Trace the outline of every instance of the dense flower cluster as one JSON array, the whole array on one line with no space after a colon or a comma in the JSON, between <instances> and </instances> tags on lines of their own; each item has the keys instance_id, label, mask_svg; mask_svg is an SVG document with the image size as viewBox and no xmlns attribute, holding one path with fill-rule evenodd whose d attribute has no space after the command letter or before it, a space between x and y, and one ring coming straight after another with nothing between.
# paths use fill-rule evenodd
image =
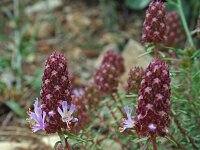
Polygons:
<instances>
[{"instance_id":1,"label":"dense flower cluster","mask_svg":"<svg viewBox=\"0 0 200 150\"><path fill-rule=\"evenodd\" d=\"M99 105L100 101L99 102L100 96L99 92L97 88L94 84L89 84L85 86L84 91L84 97L87 101L87 103L91 108L96 107Z\"/></svg>"},{"instance_id":2,"label":"dense flower cluster","mask_svg":"<svg viewBox=\"0 0 200 150\"><path fill-rule=\"evenodd\" d=\"M72 98L72 100L76 106L77 111L78 109L78 114L77 116L78 120L78 124L75 124L73 128L73 132L76 133L77 133L81 130L85 129L86 127L87 125L88 127L90 120L89 118L90 114L89 116L89 111L86 105L87 104L86 100L83 95L73 95Z\"/></svg>"},{"instance_id":3,"label":"dense flower cluster","mask_svg":"<svg viewBox=\"0 0 200 150\"><path fill-rule=\"evenodd\" d=\"M94 82L97 87L100 91L100 92L104 93L109 94L117 92L117 90L119 82L119 73L114 66L109 63L103 63L96 72L95 76L94 77Z\"/></svg>"},{"instance_id":4,"label":"dense flower cluster","mask_svg":"<svg viewBox=\"0 0 200 150\"><path fill-rule=\"evenodd\" d=\"M184 33L182 29L181 22L180 24L180 19L178 13L175 11L173 11L166 14L166 22L167 26L166 35L167 37L165 41L164 40L164 45L172 47L175 46L180 46L183 42L185 38L185 35L182 33Z\"/></svg>"},{"instance_id":5,"label":"dense flower cluster","mask_svg":"<svg viewBox=\"0 0 200 150\"><path fill-rule=\"evenodd\" d=\"M157 0L155 0L151 2L148 9L147 8L145 20L143 26L143 31L142 40L145 42L149 43L153 43L155 44L163 42L166 38L165 32L166 30L166 22L165 13L166 15L165 9L165 5L163 1Z\"/></svg>"},{"instance_id":6,"label":"dense flower cluster","mask_svg":"<svg viewBox=\"0 0 200 150\"><path fill-rule=\"evenodd\" d=\"M165 136L168 132L168 128L170 123L170 119L169 115L170 111L170 80L169 69L165 62L158 60L153 61L155 62L150 63L146 70L141 82L139 92L138 105L136 109L136 115L134 119L135 125L135 129L137 132L139 136L148 136L152 133L156 134L158 136Z\"/></svg>"},{"instance_id":7,"label":"dense flower cluster","mask_svg":"<svg viewBox=\"0 0 200 150\"><path fill-rule=\"evenodd\" d=\"M34 132L40 129L44 130L48 133L54 133L61 130L61 128L69 129L73 126L74 122L75 122L79 121L71 115L75 112L75 105L71 104L71 88L68 73L67 63L63 55L55 52L53 52L46 61L45 66L44 73L42 79L42 83L43 83L40 95L41 104L39 106L39 103L37 99L34 105L34 112L29 111L30 121L31 126Z\"/></svg>"},{"instance_id":8,"label":"dense flower cluster","mask_svg":"<svg viewBox=\"0 0 200 150\"><path fill-rule=\"evenodd\" d=\"M110 50L106 52L103 59L102 64L107 63L113 65L119 73L120 75L124 73L125 71L124 60L122 56L118 53L111 50Z\"/></svg>"},{"instance_id":9,"label":"dense flower cluster","mask_svg":"<svg viewBox=\"0 0 200 150\"><path fill-rule=\"evenodd\" d=\"M134 67L129 71L128 78L128 82L127 80L128 85L126 91L127 89L127 93L137 93L139 88L140 83L142 79L142 77L144 73L144 72L143 68L139 67Z\"/></svg>"}]
</instances>

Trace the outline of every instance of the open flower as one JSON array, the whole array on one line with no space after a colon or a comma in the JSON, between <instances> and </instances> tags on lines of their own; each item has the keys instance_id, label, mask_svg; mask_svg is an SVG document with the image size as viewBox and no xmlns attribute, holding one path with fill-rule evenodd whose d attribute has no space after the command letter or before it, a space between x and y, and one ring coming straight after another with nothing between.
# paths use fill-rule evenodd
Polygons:
<instances>
[{"instance_id":1,"label":"open flower","mask_svg":"<svg viewBox=\"0 0 200 150\"><path fill-rule=\"evenodd\" d=\"M39 130L44 130L45 128L45 123L44 123L46 115L46 112L42 111L41 106L39 106L38 102L38 98L36 98L34 105L34 112L31 112L29 109L28 114L30 118L29 118L26 120L30 123L30 127L31 127L33 132L35 132Z\"/></svg>"},{"instance_id":2,"label":"open flower","mask_svg":"<svg viewBox=\"0 0 200 150\"><path fill-rule=\"evenodd\" d=\"M77 122L78 120L78 119L73 117L72 115L75 110L75 105L71 104L70 107L67 103L67 101L62 101L62 111L59 106L57 110L60 115L61 115L63 123L64 122L66 122L68 130L69 128L70 130L70 126L71 122Z\"/></svg>"},{"instance_id":3,"label":"open flower","mask_svg":"<svg viewBox=\"0 0 200 150\"><path fill-rule=\"evenodd\" d=\"M126 106L124 109L126 113L127 117L127 119L123 118L122 123L122 127L119 128L120 132L122 132L128 128L133 128L134 126L134 121L131 116L132 110L130 107Z\"/></svg>"}]
</instances>

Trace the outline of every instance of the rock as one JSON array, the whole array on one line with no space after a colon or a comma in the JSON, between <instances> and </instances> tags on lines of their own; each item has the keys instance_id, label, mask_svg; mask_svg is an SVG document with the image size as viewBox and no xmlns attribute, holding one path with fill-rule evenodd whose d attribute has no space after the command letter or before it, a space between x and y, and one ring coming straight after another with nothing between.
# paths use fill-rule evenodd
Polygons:
<instances>
[{"instance_id":1,"label":"rock","mask_svg":"<svg viewBox=\"0 0 200 150\"><path fill-rule=\"evenodd\" d=\"M51 148L47 145L43 143L42 143L39 141L30 141L26 139L26 142L25 140L23 141L4 141L0 142L0 149L3 150L42 150L46 149L44 150L49 150L53 148L53 147Z\"/></svg>"},{"instance_id":2,"label":"rock","mask_svg":"<svg viewBox=\"0 0 200 150\"><path fill-rule=\"evenodd\" d=\"M75 12L77 13L71 13L67 14L66 19L67 25L66 29L70 31L71 33L76 34L78 35L81 31L90 27L91 26L91 22L90 18L79 12Z\"/></svg>"},{"instance_id":3,"label":"rock","mask_svg":"<svg viewBox=\"0 0 200 150\"><path fill-rule=\"evenodd\" d=\"M38 32L37 37L39 39L46 39L53 36L55 33L55 28L53 24L47 21L42 21L38 28Z\"/></svg>"},{"instance_id":4,"label":"rock","mask_svg":"<svg viewBox=\"0 0 200 150\"><path fill-rule=\"evenodd\" d=\"M25 12L26 15L30 16L35 13L42 13L46 12L51 11L61 6L62 6L62 0L46 0L44 1L40 1L36 3L32 6L26 7Z\"/></svg>"},{"instance_id":5,"label":"rock","mask_svg":"<svg viewBox=\"0 0 200 150\"><path fill-rule=\"evenodd\" d=\"M51 136L46 136L42 138L42 142L43 142L47 145L48 145L53 148L55 143L58 141L60 141L59 137L56 135L49 135Z\"/></svg>"},{"instance_id":6,"label":"rock","mask_svg":"<svg viewBox=\"0 0 200 150\"><path fill-rule=\"evenodd\" d=\"M122 55L124 59L124 60L126 71L124 74L122 78L123 79L121 80L126 82L128 74L130 69L135 66L146 67L150 62L153 58L149 55L145 55L141 57L138 58L138 56L144 53L145 53L145 49L141 44L137 42L132 39L130 39L124 49Z\"/></svg>"},{"instance_id":7,"label":"rock","mask_svg":"<svg viewBox=\"0 0 200 150\"><path fill-rule=\"evenodd\" d=\"M1 143L0 141L0 149L3 150L8 150L23 149L29 149L29 147L30 143L26 142L21 143L13 142L6 141L2 141Z\"/></svg>"}]
</instances>

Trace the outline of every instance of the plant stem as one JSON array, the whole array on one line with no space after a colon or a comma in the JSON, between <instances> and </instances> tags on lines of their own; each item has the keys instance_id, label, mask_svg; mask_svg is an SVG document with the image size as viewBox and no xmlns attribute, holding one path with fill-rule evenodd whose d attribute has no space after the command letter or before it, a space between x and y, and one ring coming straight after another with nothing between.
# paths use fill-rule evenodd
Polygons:
<instances>
[{"instance_id":1,"label":"plant stem","mask_svg":"<svg viewBox=\"0 0 200 150\"><path fill-rule=\"evenodd\" d=\"M157 60L158 56L158 49L156 44L155 43L154 52L154 56Z\"/></svg>"},{"instance_id":2,"label":"plant stem","mask_svg":"<svg viewBox=\"0 0 200 150\"><path fill-rule=\"evenodd\" d=\"M156 139L156 138L152 133L150 139L151 137L151 141L153 146L153 150L157 150Z\"/></svg>"},{"instance_id":3,"label":"plant stem","mask_svg":"<svg viewBox=\"0 0 200 150\"><path fill-rule=\"evenodd\" d=\"M185 17L182 6L182 4L181 0L178 0L178 6L177 4L178 9L181 19L183 26L187 36L187 38L191 47L194 47L194 43L191 36L187 23Z\"/></svg>"},{"instance_id":4,"label":"plant stem","mask_svg":"<svg viewBox=\"0 0 200 150\"><path fill-rule=\"evenodd\" d=\"M117 118L112 110L110 105L107 103L106 104L107 108L109 109L112 116L115 121L117 121Z\"/></svg>"},{"instance_id":5,"label":"plant stem","mask_svg":"<svg viewBox=\"0 0 200 150\"><path fill-rule=\"evenodd\" d=\"M174 115L173 114L174 121L176 124L178 128L182 134L184 136L188 138L194 149L198 149L193 139L194 138L192 138L189 136L181 125L176 116Z\"/></svg>"},{"instance_id":6,"label":"plant stem","mask_svg":"<svg viewBox=\"0 0 200 150\"><path fill-rule=\"evenodd\" d=\"M177 145L179 147L183 150L187 150L186 149L183 145L179 144L177 140L172 136L174 135L169 134L168 135Z\"/></svg>"},{"instance_id":7,"label":"plant stem","mask_svg":"<svg viewBox=\"0 0 200 150\"><path fill-rule=\"evenodd\" d=\"M120 96L118 92L116 94L118 98L121 105L122 106L124 106L122 99L121 100Z\"/></svg>"},{"instance_id":8,"label":"plant stem","mask_svg":"<svg viewBox=\"0 0 200 150\"><path fill-rule=\"evenodd\" d=\"M71 146L70 145L66 139L65 143L66 141L66 147L68 150L72 150Z\"/></svg>"},{"instance_id":9,"label":"plant stem","mask_svg":"<svg viewBox=\"0 0 200 150\"><path fill-rule=\"evenodd\" d=\"M64 132L60 131L59 130L58 135L61 141L62 145L64 149L65 150L66 150L66 144L67 144L63 133Z\"/></svg>"},{"instance_id":10,"label":"plant stem","mask_svg":"<svg viewBox=\"0 0 200 150\"><path fill-rule=\"evenodd\" d=\"M123 117L124 115L124 113L122 109L120 109L122 108L117 105L118 110L119 110L122 115ZM111 96L111 99L115 102L113 103L117 103L117 102L113 94L109 95Z\"/></svg>"}]
</instances>

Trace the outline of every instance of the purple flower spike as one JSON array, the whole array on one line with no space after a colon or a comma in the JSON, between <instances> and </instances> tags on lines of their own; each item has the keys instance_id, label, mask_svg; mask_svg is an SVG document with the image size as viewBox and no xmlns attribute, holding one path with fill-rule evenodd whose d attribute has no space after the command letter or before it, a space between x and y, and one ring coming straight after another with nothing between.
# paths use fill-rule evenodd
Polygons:
<instances>
[{"instance_id":1,"label":"purple flower spike","mask_svg":"<svg viewBox=\"0 0 200 150\"><path fill-rule=\"evenodd\" d=\"M45 125L44 121L46 116L46 112L42 111L41 106L39 106L38 102L38 98L36 98L34 105L34 112L29 111L31 110L28 111L28 115L31 117L26 120L30 123L30 127L31 127L33 132L35 132L39 130L43 130L45 129Z\"/></svg>"},{"instance_id":2,"label":"purple flower spike","mask_svg":"<svg viewBox=\"0 0 200 150\"><path fill-rule=\"evenodd\" d=\"M72 128L70 126L71 122L77 122L78 120L78 119L73 117L72 115L75 110L75 105L71 104L69 108L69 104L68 106L67 101L62 101L62 111L59 106L57 110L58 112L62 118L62 121L65 122L66 122L67 126L68 129Z\"/></svg>"},{"instance_id":3,"label":"purple flower spike","mask_svg":"<svg viewBox=\"0 0 200 150\"><path fill-rule=\"evenodd\" d=\"M133 128L134 126L134 121L131 116L132 110L130 107L127 106L124 108L127 116L127 120L124 118L122 121L122 127L119 128L120 132L122 132L128 128Z\"/></svg>"}]
</instances>

